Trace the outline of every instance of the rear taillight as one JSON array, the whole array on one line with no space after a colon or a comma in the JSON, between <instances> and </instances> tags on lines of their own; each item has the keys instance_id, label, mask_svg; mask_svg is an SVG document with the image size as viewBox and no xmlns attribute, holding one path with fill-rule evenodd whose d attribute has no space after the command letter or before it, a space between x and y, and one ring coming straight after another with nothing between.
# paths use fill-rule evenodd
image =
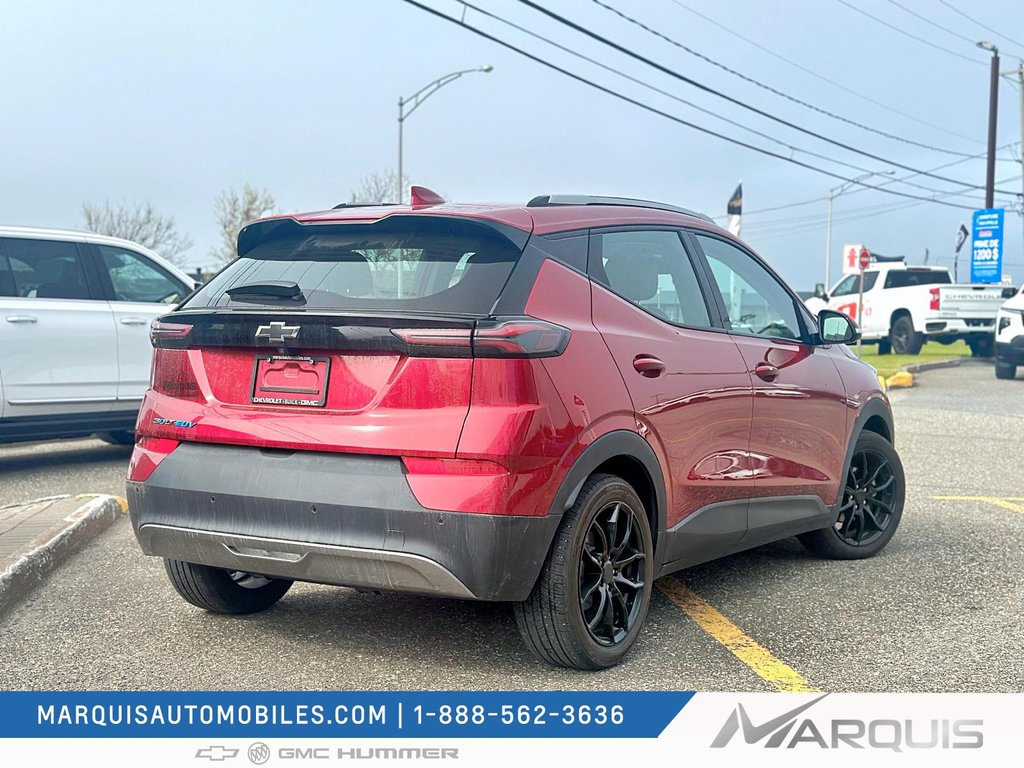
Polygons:
<instances>
[{"instance_id":1,"label":"rear taillight","mask_svg":"<svg viewBox=\"0 0 1024 768\"><path fill-rule=\"evenodd\" d=\"M472 329L393 329L392 333L407 344L409 354L419 356L445 356L503 358L531 358L557 356L563 352L570 338L570 330L549 322L526 318L520 319L481 321Z\"/></svg>"},{"instance_id":2,"label":"rear taillight","mask_svg":"<svg viewBox=\"0 0 1024 768\"><path fill-rule=\"evenodd\" d=\"M154 354L151 375L151 388L157 393L184 400L203 401L203 397L188 358L188 350L156 348Z\"/></svg>"},{"instance_id":3,"label":"rear taillight","mask_svg":"<svg viewBox=\"0 0 1024 768\"><path fill-rule=\"evenodd\" d=\"M152 322L150 328L150 340L154 348L183 348L187 342L187 338L192 329L192 325L179 323L164 322L158 319Z\"/></svg>"},{"instance_id":4,"label":"rear taillight","mask_svg":"<svg viewBox=\"0 0 1024 768\"><path fill-rule=\"evenodd\" d=\"M935 311L940 309L940 288L931 288L929 292L931 297L930 302L930 310Z\"/></svg>"}]
</instances>

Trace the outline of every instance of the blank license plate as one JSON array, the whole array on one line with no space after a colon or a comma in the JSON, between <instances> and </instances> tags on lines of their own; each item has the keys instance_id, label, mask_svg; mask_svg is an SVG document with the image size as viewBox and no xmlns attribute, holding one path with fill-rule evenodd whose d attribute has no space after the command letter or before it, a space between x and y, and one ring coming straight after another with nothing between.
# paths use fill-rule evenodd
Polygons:
<instances>
[{"instance_id":1,"label":"blank license plate","mask_svg":"<svg viewBox=\"0 0 1024 768\"><path fill-rule=\"evenodd\" d=\"M330 359L322 357L274 356L260 356L255 359L252 395L252 402L264 404L307 406L323 406L325 402L330 364Z\"/></svg>"}]
</instances>

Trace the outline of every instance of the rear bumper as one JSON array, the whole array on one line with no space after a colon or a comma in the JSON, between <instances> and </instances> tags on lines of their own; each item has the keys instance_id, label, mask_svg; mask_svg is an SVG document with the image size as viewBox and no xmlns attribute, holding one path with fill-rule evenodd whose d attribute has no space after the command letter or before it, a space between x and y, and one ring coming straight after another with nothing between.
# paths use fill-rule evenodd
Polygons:
<instances>
[{"instance_id":1,"label":"rear bumper","mask_svg":"<svg viewBox=\"0 0 1024 768\"><path fill-rule=\"evenodd\" d=\"M127 490L132 524L145 554L282 578L362 588L484 600L522 600L530 593L561 517L526 517L429 510L419 505L410 491L399 458L310 452L293 452L185 442L161 462L145 482L129 482Z\"/></svg>"}]
</instances>

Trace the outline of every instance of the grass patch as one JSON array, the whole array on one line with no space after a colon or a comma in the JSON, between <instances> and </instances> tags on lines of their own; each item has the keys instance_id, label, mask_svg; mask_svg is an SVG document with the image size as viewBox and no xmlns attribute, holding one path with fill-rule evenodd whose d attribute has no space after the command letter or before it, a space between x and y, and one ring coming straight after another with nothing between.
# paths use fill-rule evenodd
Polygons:
<instances>
[{"instance_id":1,"label":"grass patch","mask_svg":"<svg viewBox=\"0 0 1024 768\"><path fill-rule=\"evenodd\" d=\"M944 345L936 342L926 343L918 355L878 355L876 344L862 346L862 359L877 369L879 374L887 378L909 364L938 361L962 357L970 357L971 351L967 344L961 340L949 345Z\"/></svg>"}]
</instances>

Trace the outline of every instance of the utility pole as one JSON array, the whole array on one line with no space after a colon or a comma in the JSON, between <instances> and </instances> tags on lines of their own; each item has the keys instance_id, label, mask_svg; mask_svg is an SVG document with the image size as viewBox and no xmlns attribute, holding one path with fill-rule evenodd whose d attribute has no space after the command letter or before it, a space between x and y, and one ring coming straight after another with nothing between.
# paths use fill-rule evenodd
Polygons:
<instances>
[{"instance_id":1,"label":"utility pole","mask_svg":"<svg viewBox=\"0 0 1024 768\"><path fill-rule=\"evenodd\" d=\"M990 76L989 115L986 178L985 197L985 209L992 209L994 204L995 164L998 101L999 69L999 57L998 48L994 43L983 41L977 43L978 48L992 52Z\"/></svg>"}]
</instances>

